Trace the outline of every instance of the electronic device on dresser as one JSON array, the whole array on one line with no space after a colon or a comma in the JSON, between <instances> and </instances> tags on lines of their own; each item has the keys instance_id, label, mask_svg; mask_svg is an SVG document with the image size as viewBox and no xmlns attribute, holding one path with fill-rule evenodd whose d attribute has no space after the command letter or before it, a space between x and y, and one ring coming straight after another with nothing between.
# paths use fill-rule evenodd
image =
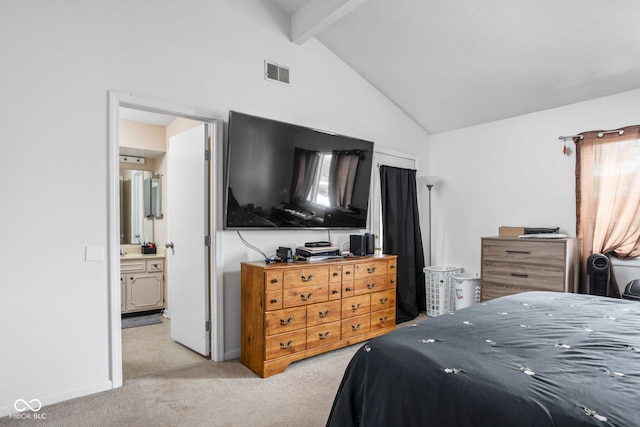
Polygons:
<instances>
[{"instance_id":1,"label":"electronic device on dresser","mask_svg":"<svg viewBox=\"0 0 640 427\"><path fill-rule=\"evenodd\" d=\"M350 235L350 253L355 256L364 256L366 253L366 240L364 235Z\"/></svg>"},{"instance_id":2,"label":"electronic device on dresser","mask_svg":"<svg viewBox=\"0 0 640 427\"><path fill-rule=\"evenodd\" d=\"M366 227L373 154L373 142L292 124L230 111L229 117L225 172L225 196L224 229L271 229L275 228L294 229L361 229Z\"/></svg>"}]
</instances>

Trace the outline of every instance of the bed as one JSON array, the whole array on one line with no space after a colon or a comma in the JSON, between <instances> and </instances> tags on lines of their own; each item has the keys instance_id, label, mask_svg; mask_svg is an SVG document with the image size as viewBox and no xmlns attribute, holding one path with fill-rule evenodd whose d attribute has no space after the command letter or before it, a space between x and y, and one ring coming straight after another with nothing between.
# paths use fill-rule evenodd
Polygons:
<instances>
[{"instance_id":1,"label":"bed","mask_svg":"<svg viewBox=\"0 0 640 427\"><path fill-rule=\"evenodd\" d=\"M580 426L640 426L640 302L585 295L548 292L526 292L493 300L407 326L368 342L358 350L348 365L336 395L327 424L331 426Z\"/></svg>"}]
</instances>

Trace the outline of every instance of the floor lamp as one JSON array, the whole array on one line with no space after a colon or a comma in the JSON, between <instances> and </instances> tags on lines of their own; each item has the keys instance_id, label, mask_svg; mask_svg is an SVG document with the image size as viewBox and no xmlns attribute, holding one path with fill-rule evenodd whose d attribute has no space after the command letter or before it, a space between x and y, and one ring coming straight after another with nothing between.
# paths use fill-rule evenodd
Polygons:
<instances>
[{"instance_id":1,"label":"floor lamp","mask_svg":"<svg viewBox=\"0 0 640 427\"><path fill-rule=\"evenodd\" d=\"M418 181L425 185L428 189L429 193L429 226L428 230L429 238L429 249L428 266L431 266L432 254L432 231L431 226L432 222L431 205L431 190L436 184L438 180L438 176L418 176Z\"/></svg>"}]
</instances>

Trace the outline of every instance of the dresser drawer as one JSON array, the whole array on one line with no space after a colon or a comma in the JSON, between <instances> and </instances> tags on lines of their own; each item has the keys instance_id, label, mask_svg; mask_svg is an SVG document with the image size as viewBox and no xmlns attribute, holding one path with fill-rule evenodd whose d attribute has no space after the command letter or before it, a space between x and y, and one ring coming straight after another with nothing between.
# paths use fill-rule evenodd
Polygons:
<instances>
[{"instance_id":1,"label":"dresser drawer","mask_svg":"<svg viewBox=\"0 0 640 427\"><path fill-rule=\"evenodd\" d=\"M290 289L286 289L283 291L284 295L284 301L283 303L285 308L313 304L319 302L323 302L328 300L328 285L324 283L324 285L301 287Z\"/></svg>"},{"instance_id":2,"label":"dresser drawer","mask_svg":"<svg viewBox=\"0 0 640 427\"><path fill-rule=\"evenodd\" d=\"M343 339L344 339L359 335L370 331L370 324L371 320L369 314L366 314L343 320L341 328L341 335Z\"/></svg>"},{"instance_id":3,"label":"dresser drawer","mask_svg":"<svg viewBox=\"0 0 640 427\"><path fill-rule=\"evenodd\" d=\"M306 349L306 329L299 330L272 336L266 338L265 357L267 360L277 358L297 352L302 351Z\"/></svg>"},{"instance_id":4,"label":"dresser drawer","mask_svg":"<svg viewBox=\"0 0 640 427\"><path fill-rule=\"evenodd\" d=\"M355 279L362 279L374 276L385 275L387 274L387 268L388 260L375 260L366 262L355 264Z\"/></svg>"},{"instance_id":5,"label":"dresser drawer","mask_svg":"<svg viewBox=\"0 0 640 427\"><path fill-rule=\"evenodd\" d=\"M375 293L371 294L371 307L370 309L372 312L385 309L396 306L396 292L394 288L393 290L389 290Z\"/></svg>"},{"instance_id":6,"label":"dresser drawer","mask_svg":"<svg viewBox=\"0 0 640 427\"><path fill-rule=\"evenodd\" d=\"M371 313L371 321L370 328L372 331L375 330L390 327L395 325L395 308L392 308Z\"/></svg>"},{"instance_id":7,"label":"dresser drawer","mask_svg":"<svg viewBox=\"0 0 640 427\"><path fill-rule=\"evenodd\" d=\"M374 276L369 278L356 280L354 284L354 294L357 295L379 291L394 288L395 284L389 277L385 275L386 276Z\"/></svg>"},{"instance_id":8,"label":"dresser drawer","mask_svg":"<svg viewBox=\"0 0 640 427\"><path fill-rule=\"evenodd\" d=\"M566 264L565 257L566 248L563 241L554 242L546 240L544 241L535 241L531 239L512 240L510 239L501 240L483 240L482 251L483 261L492 261L534 264L550 266L562 267Z\"/></svg>"},{"instance_id":9,"label":"dresser drawer","mask_svg":"<svg viewBox=\"0 0 640 427\"><path fill-rule=\"evenodd\" d=\"M283 279L283 271L265 271L265 289L268 291L278 290L282 289Z\"/></svg>"},{"instance_id":10,"label":"dresser drawer","mask_svg":"<svg viewBox=\"0 0 640 427\"><path fill-rule=\"evenodd\" d=\"M340 320L341 312L341 301L332 301L330 302L310 305L306 307L307 313L307 326L314 326L322 324L329 323Z\"/></svg>"},{"instance_id":11,"label":"dresser drawer","mask_svg":"<svg viewBox=\"0 0 640 427\"><path fill-rule=\"evenodd\" d=\"M343 267L341 266L333 266L329 268L329 282L341 282L342 278L342 274Z\"/></svg>"},{"instance_id":12,"label":"dresser drawer","mask_svg":"<svg viewBox=\"0 0 640 427\"><path fill-rule=\"evenodd\" d=\"M355 265L351 264L349 265L344 265L342 268L342 281L349 281L354 280L355 276Z\"/></svg>"},{"instance_id":13,"label":"dresser drawer","mask_svg":"<svg viewBox=\"0 0 640 427\"><path fill-rule=\"evenodd\" d=\"M370 301L371 303L370 295L366 294L368 295L364 295L346 298L342 299L342 307L341 311L343 319L356 316L370 312Z\"/></svg>"},{"instance_id":14,"label":"dresser drawer","mask_svg":"<svg viewBox=\"0 0 640 427\"><path fill-rule=\"evenodd\" d=\"M341 326L340 321L307 328L306 342L307 340L307 349L329 344L340 340Z\"/></svg>"},{"instance_id":15,"label":"dresser drawer","mask_svg":"<svg viewBox=\"0 0 640 427\"><path fill-rule=\"evenodd\" d=\"M523 288L539 290L560 291L567 291L564 287L564 266L533 265L522 263L517 263L495 262L485 261L482 265L482 282L510 286L518 288Z\"/></svg>"},{"instance_id":16,"label":"dresser drawer","mask_svg":"<svg viewBox=\"0 0 640 427\"><path fill-rule=\"evenodd\" d=\"M283 303L282 290L275 291L265 291L265 311L271 311L283 308Z\"/></svg>"},{"instance_id":17,"label":"dresser drawer","mask_svg":"<svg viewBox=\"0 0 640 427\"><path fill-rule=\"evenodd\" d=\"M307 311L305 307L294 309L287 309L270 312L265 313L265 335L273 335L299 329L306 327L307 317Z\"/></svg>"},{"instance_id":18,"label":"dresser drawer","mask_svg":"<svg viewBox=\"0 0 640 427\"><path fill-rule=\"evenodd\" d=\"M287 270L284 274L284 289L305 286L309 286L319 284L327 284L329 280L329 268L325 266L320 266L316 267L302 268L297 269Z\"/></svg>"},{"instance_id":19,"label":"dresser drawer","mask_svg":"<svg viewBox=\"0 0 640 427\"><path fill-rule=\"evenodd\" d=\"M341 299L342 295L341 291L342 283L340 282L330 282L328 286L328 296L329 300L337 300Z\"/></svg>"}]
</instances>

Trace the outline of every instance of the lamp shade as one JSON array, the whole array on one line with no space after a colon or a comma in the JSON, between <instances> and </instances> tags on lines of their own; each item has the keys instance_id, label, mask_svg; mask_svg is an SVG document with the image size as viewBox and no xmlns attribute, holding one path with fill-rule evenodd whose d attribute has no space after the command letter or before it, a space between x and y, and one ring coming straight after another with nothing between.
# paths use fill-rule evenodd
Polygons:
<instances>
[{"instance_id":1,"label":"lamp shade","mask_svg":"<svg viewBox=\"0 0 640 427\"><path fill-rule=\"evenodd\" d=\"M437 176L420 176L417 178L419 182L428 187L431 187L435 185L439 181L439 177Z\"/></svg>"}]
</instances>

